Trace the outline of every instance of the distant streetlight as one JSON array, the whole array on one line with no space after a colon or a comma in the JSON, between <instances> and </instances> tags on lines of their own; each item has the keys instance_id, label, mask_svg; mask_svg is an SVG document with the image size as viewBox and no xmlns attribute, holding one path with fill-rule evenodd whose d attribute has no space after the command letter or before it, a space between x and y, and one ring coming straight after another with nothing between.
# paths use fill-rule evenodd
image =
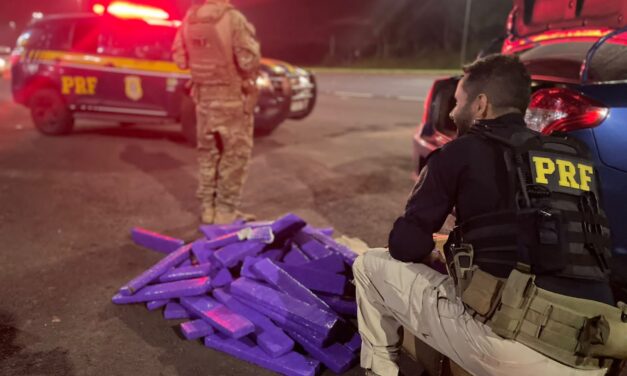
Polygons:
<instances>
[{"instance_id":1,"label":"distant streetlight","mask_svg":"<svg viewBox=\"0 0 627 376\"><path fill-rule=\"evenodd\" d=\"M43 13L41 12L33 12L32 15L32 19L36 19L35 20L43 18Z\"/></svg>"},{"instance_id":2,"label":"distant streetlight","mask_svg":"<svg viewBox=\"0 0 627 376\"><path fill-rule=\"evenodd\" d=\"M468 39L469 30L470 22L470 17L472 5L472 0L466 0L465 16L463 34L462 38L462 42L460 58L460 65L464 65L466 58Z\"/></svg>"}]
</instances>

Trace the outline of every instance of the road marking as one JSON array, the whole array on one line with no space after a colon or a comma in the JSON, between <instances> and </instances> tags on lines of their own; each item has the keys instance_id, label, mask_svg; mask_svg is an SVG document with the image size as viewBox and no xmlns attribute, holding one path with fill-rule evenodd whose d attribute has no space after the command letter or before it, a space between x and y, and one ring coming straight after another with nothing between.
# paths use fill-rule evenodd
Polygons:
<instances>
[{"instance_id":1,"label":"road marking","mask_svg":"<svg viewBox=\"0 0 627 376\"><path fill-rule=\"evenodd\" d=\"M427 99L423 97L411 96L398 96L397 98L398 100L407 101L421 101L423 102Z\"/></svg>"},{"instance_id":2,"label":"road marking","mask_svg":"<svg viewBox=\"0 0 627 376\"><path fill-rule=\"evenodd\" d=\"M403 101L418 102L424 102L426 98L415 96L391 95L358 92L342 91L329 91L321 90L321 93L324 94L336 96L346 98L374 99L383 99Z\"/></svg>"},{"instance_id":3,"label":"road marking","mask_svg":"<svg viewBox=\"0 0 627 376\"><path fill-rule=\"evenodd\" d=\"M374 98L374 94L364 93L354 92L340 91L339 91L332 92L333 95L345 97L362 98Z\"/></svg>"}]
</instances>

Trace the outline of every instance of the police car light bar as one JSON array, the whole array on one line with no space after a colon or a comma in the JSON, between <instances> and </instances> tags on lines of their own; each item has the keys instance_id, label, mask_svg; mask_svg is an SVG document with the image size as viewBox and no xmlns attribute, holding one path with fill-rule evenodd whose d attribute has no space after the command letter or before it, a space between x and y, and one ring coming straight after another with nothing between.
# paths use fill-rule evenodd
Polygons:
<instances>
[{"instance_id":1,"label":"police car light bar","mask_svg":"<svg viewBox=\"0 0 627 376\"><path fill-rule=\"evenodd\" d=\"M97 15L102 15L105 13L106 9L106 7L102 4L95 4L92 9L94 13L99 14Z\"/></svg>"},{"instance_id":2,"label":"police car light bar","mask_svg":"<svg viewBox=\"0 0 627 376\"><path fill-rule=\"evenodd\" d=\"M155 7L130 3L122 1L113 1L107 8L102 4L95 4L92 9L96 14L103 15L105 12L113 16L120 18L130 19L132 18L148 20L160 20L164 21L169 19L170 17L169 13L162 9Z\"/></svg>"}]
</instances>

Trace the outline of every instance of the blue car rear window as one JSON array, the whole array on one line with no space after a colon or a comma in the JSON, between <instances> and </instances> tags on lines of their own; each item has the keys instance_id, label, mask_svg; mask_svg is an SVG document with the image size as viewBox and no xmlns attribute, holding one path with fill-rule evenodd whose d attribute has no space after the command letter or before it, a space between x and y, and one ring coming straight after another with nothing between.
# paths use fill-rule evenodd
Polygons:
<instances>
[{"instance_id":1,"label":"blue car rear window","mask_svg":"<svg viewBox=\"0 0 627 376\"><path fill-rule=\"evenodd\" d=\"M533 75L540 76L557 80L575 81L579 80L581 67L589 50L593 46L593 42L568 41L537 46L520 54L521 59ZM609 40L599 48L590 63L590 81L597 82L622 81L627 80L627 41L624 33Z\"/></svg>"}]
</instances>

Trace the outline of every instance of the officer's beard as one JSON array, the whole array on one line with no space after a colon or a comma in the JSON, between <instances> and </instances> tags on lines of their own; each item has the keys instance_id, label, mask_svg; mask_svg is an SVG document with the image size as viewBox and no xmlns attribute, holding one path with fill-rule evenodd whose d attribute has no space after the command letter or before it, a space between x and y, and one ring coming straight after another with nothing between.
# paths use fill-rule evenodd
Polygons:
<instances>
[{"instance_id":1,"label":"officer's beard","mask_svg":"<svg viewBox=\"0 0 627 376\"><path fill-rule=\"evenodd\" d=\"M465 134L469 131L473 124L475 120L470 110L470 106L466 106L460 110L452 119L457 129L457 137L461 136Z\"/></svg>"}]
</instances>

